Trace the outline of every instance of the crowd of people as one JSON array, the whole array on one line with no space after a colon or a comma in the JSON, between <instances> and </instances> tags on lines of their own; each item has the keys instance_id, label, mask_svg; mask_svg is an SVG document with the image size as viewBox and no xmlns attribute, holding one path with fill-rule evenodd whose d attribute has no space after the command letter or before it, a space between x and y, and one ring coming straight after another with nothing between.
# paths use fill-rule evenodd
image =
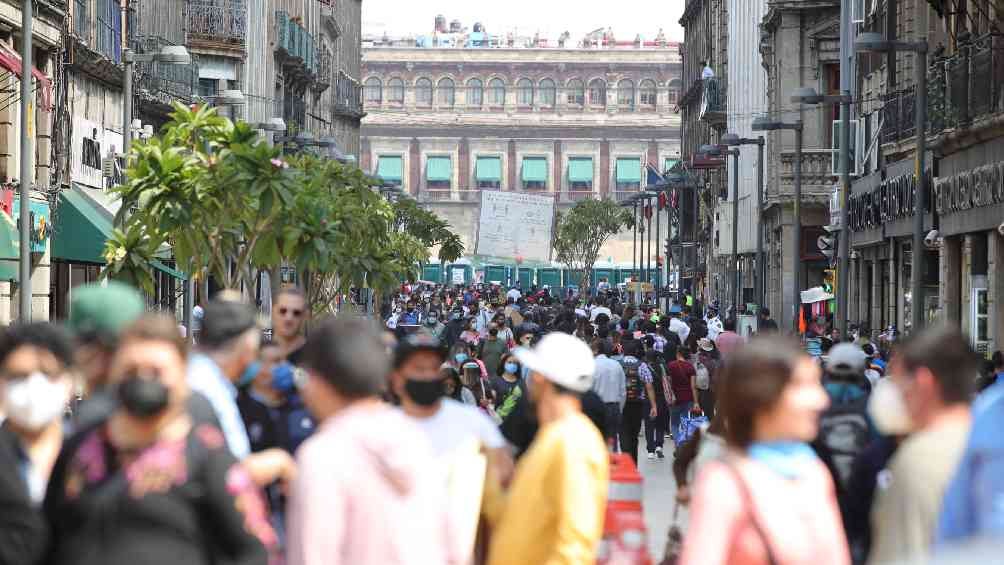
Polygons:
<instances>
[{"instance_id":1,"label":"crowd of people","mask_svg":"<svg viewBox=\"0 0 1004 565\"><path fill-rule=\"evenodd\" d=\"M889 563L929 558L970 540L1004 535L1004 446L996 432L1004 416L1004 364L998 352L988 373L959 332L940 327L903 340L874 342L863 332L846 342L831 334L818 348L782 335L765 308L757 313L758 336L740 335L736 319L683 294L669 307L630 304L609 286L589 298L489 286L407 285L387 301L381 322L348 315L311 321L304 294L290 287L273 296L270 340L264 341L259 315L238 296L222 295L201 307L195 348L183 337L173 317L148 312L138 291L114 282L75 289L68 322L13 325L0 332L0 564L459 564L593 564L604 526L611 451L654 460L672 457L676 500L646 500L646 504L687 507L668 542L665 563L730 564Z\"/></svg>"}]
</instances>

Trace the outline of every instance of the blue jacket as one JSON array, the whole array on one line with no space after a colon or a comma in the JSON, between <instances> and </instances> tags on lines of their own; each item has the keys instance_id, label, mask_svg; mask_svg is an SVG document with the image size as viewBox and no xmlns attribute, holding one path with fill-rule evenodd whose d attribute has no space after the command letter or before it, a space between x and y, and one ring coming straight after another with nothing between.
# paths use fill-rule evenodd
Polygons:
<instances>
[{"instance_id":1,"label":"blue jacket","mask_svg":"<svg viewBox=\"0 0 1004 565\"><path fill-rule=\"evenodd\" d=\"M977 398L973 405L973 421L967 448L952 480L947 488L937 529L935 544L939 549L975 536L1004 536L1004 442L1001 438L1001 432L1004 428L1004 382L997 382Z\"/></svg>"}]
</instances>

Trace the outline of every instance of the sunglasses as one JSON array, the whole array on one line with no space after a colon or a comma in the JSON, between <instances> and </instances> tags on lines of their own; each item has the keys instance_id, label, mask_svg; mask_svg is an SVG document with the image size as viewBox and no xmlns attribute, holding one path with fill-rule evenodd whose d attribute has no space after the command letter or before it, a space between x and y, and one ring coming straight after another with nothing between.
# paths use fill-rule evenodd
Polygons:
<instances>
[{"instance_id":1,"label":"sunglasses","mask_svg":"<svg viewBox=\"0 0 1004 565\"><path fill-rule=\"evenodd\" d=\"M290 313L293 317L300 317L303 315L304 311L300 309L296 309L280 308L279 311L280 315L285 316Z\"/></svg>"}]
</instances>

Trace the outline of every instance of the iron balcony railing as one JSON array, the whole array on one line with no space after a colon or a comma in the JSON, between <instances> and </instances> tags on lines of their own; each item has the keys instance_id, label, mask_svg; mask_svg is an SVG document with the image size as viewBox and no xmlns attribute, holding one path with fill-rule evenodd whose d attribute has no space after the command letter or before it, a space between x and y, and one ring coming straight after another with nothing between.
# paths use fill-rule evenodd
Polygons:
<instances>
[{"instance_id":1,"label":"iron balcony railing","mask_svg":"<svg viewBox=\"0 0 1004 565\"><path fill-rule=\"evenodd\" d=\"M72 25L73 32L85 45L116 63L121 63L122 36L121 19L121 8L118 3L108 0L74 0L74 11Z\"/></svg>"},{"instance_id":2,"label":"iron balcony railing","mask_svg":"<svg viewBox=\"0 0 1004 565\"><path fill-rule=\"evenodd\" d=\"M724 121L727 108L727 90L725 81L716 77L703 79L703 91L700 116L702 120L715 121Z\"/></svg>"},{"instance_id":3,"label":"iron balcony railing","mask_svg":"<svg viewBox=\"0 0 1004 565\"><path fill-rule=\"evenodd\" d=\"M286 123L288 135L295 135L307 129L306 118L306 101L302 98L294 96L287 92L283 102L283 118Z\"/></svg>"},{"instance_id":4,"label":"iron balcony railing","mask_svg":"<svg viewBox=\"0 0 1004 565\"><path fill-rule=\"evenodd\" d=\"M340 73L335 80L335 110L337 113L362 116L363 112L362 99L362 86L347 76Z\"/></svg>"},{"instance_id":5,"label":"iron balcony railing","mask_svg":"<svg viewBox=\"0 0 1004 565\"><path fill-rule=\"evenodd\" d=\"M243 46L246 42L247 20L247 6L245 0L188 0L186 7L186 19L188 23L189 38L205 41L236 44Z\"/></svg>"},{"instance_id":6,"label":"iron balcony railing","mask_svg":"<svg viewBox=\"0 0 1004 565\"><path fill-rule=\"evenodd\" d=\"M928 91L927 118L927 135L936 135L942 131L968 125L984 117L1004 112L1004 36L989 34L962 44L957 52L947 57L936 58L929 67L927 77ZM911 87L887 96L882 110L883 124L881 141L886 144L915 136L915 88Z\"/></svg>"},{"instance_id":7,"label":"iron balcony railing","mask_svg":"<svg viewBox=\"0 0 1004 565\"><path fill-rule=\"evenodd\" d=\"M288 13L284 11L276 11L276 47L292 59L298 59L309 73L317 76L319 69L319 63L316 42L311 34L301 25L289 17Z\"/></svg>"},{"instance_id":8,"label":"iron balcony railing","mask_svg":"<svg viewBox=\"0 0 1004 565\"><path fill-rule=\"evenodd\" d=\"M158 101L165 104L169 104L176 100L188 103L192 102L197 91L199 72L197 60L193 56L193 61L188 65L180 65L156 63L136 63L136 73L135 86L136 92ZM130 46L135 52L140 53L158 52L163 46L172 44L168 41L159 37L138 37L130 41Z\"/></svg>"}]
</instances>

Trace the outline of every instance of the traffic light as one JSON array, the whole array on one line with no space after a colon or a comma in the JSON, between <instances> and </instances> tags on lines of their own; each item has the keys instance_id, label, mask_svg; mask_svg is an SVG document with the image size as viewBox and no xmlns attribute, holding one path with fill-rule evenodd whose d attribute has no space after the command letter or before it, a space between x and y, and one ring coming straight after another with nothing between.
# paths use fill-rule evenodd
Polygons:
<instances>
[{"instance_id":1,"label":"traffic light","mask_svg":"<svg viewBox=\"0 0 1004 565\"><path fill-rule=\"evenodd\" d=\"M837 282L836 270L831 269L825 269L823 275L823 287L824 291L830 294L835 293Z\"/></svg>"},{"instance_id":2,"label":"traffic light","mask_svg":"<svg viewBox=\"0 0 1004 565\"><path fill-rule=\"evenodd\" d=\"M829 259L832 259L836 251L837 240L834 233L828 233L818 237L817 242L817 246L820 252Z\"/></svg>"}]
</instances>

